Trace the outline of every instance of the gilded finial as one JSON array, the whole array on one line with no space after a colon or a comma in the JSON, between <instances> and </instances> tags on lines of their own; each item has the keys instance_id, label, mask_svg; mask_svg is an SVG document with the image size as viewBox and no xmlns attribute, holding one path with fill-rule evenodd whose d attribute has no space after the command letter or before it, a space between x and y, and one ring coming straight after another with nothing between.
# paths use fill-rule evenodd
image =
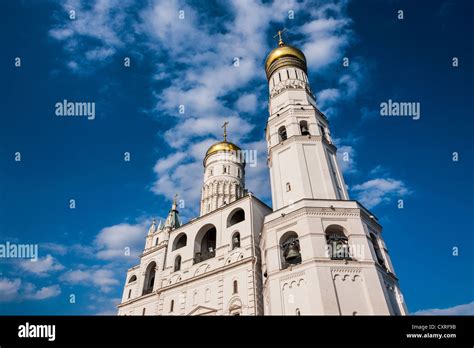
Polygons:
<instances>
[{"instance_id":1,"label":"gilded finial","mask_svg":"<svg viewBox=\"0 0 474 348\"><path fill-rule=\"evenodd\" d=\"M224 142L228 141L227 140L227 133L226 129L228 124L230 123L228 122L226 120L222 126L223 130L224 128L223 134Z\"/></svg>"},{"instance_id":2,"label":"gilded finial","mask_svg":"<svg viewBox=\"0 0 474 348\"><path fill-rule=\"evenodd\" d=\"M178 194L177 193L174 195L173 202L173 208L176 209L177 203Z\"/></svg>"},{"instance_id":3,"label":"gilded finial","mask_svg":"<svg viewBox=\"0 0 474 348\"><path fill-rule=\"evenodd\" d=\"M287 31L287 29L285 28L281 29L283 30L278 30L277 34L273 37L275 38L279 37L278 45L280 46L284 46L284 41L283 43L282 36L283 32Z\"/></svg>"}]
</instances>

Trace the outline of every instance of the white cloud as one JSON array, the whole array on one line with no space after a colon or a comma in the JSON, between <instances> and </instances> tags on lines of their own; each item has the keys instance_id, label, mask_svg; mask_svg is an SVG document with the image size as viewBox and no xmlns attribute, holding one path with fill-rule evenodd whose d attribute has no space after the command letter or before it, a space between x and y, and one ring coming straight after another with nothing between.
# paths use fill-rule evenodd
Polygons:
<instances>
[{"instance_id":1,"label":"white cloud","mask_svg":"<svg viewBox=\"0 0 474 348\"><path fill-rule=\"evenodd\" d=\"M20 268L29 273L35 274L36 276L43 277L48 276L50 273L64 269L64 266L56 259L51 255L49 254L44 257L37 260L37 261L33 262L29 260L21 260L19 264Z\"/></svg>"},{"instance_id":2,"label":"white cloud","mask_svg":"<svg viewBox=\"0 0 474 348\"><path fill-rule=\"evenodd\" d=\"M61 292L59 285L55 285L43 287L41 289L37 290L35 285L31 283L24 283L21 279L17 278L14 279L0 278L0 302L22 301L25 300L42 300L58 296Z\"/></svg>"},{"instance_id":3,"label":"white cloud","mask_svg":"<svg viewBox=\"0 0 474 348\"><path fill-rule=\"evenodd\" d=\"M373 176L388 175L388 170L381 165L378 165L372 169L369 173L370 176Z\"/></svg>"},{"instance_id":4,"label":"white cloud","mask_svg":"<svg viewBox=\"0 0 474 348\"><path fill-rule=\"evenodd\" d=\"M0 301L7 302L14 300L18 295L20 290L21 284L21 280L17 278L17 279L10 280L6 278L0 278Z\"/></svg>"},{"instance_id":5,"label":"white cloud","mask_svg":"<svg viewBox=\"0 0 474 348\"><path fill-rule=\"evenodd\" d=\"M238 99L235 104L238 111L243 112L255 112L257 109L257 96L254 94L242 94Z\"/></svg>"},{"instance_id":6,"label":"white cloud","mask_svg":"<svg viewBox=\"0 0 474 348\"><path fill-rule=\"evenodd\" d=\"M174 121L174 125L165 132L164 138L172 151L156 161L154 168L156 179L151 186L152 191L168 198L179 192L187 207L198 209L203 170L202 163L205 151L212 142L220 140L221 126L225 120L230 122L228 129L229 140L238 144L242 148L259 147L259 166L247 168L247 185L251 191L269 196L268 169L266 165L266 144L262 141L255 142L249 138L256 125L265 122L258 113L267 97L263 64L266 55L275 44L268 46L268 32L273 24L283 25L287 20L289 10L295 11L299 18L305 18L305 22L290 29L288 43L301 47L305 53L311 73L339 61L352 39L351 22L346 13L346 2L317 5L294 0L267 2L252 0L245 1L237 0L216 4L223 7L230 16L218 17L185 2L156 0L148 2L143 8L134 8L135 16L128 15L130 1L123 3L95 1L90 7L83 6L78 2L67 2L63 9L78 8L78 20L64 22L51 30L50 36L62 42L69 52L77 52L90 61L109 58L128 43L149 50L149 54L169 63L159 63L151 79L167 82L166 87L155 95L156 103L153 112L157 119L165 117ZM355 87L348 77L339 81L334 89L339 97ZM86 52L81 52L81 41L86 38L96 39L97 45ZM75 57L73 69L79 70L79 58ZM320 100L330 97L327 91L320 93ZM237 93L240 97L230 106L229 102ZM185 106L185 114L178 113L180 104ZM112 256L108 250L100 254L104 257ZM299 35L303 38L300 42L292 39ZM184 19L179 18L180 10L184 11ZM93 27L87 27L87 22L94 22ZM259 117L257 123L251 117ZM233 65L238 57L238 66ZM179 64L179 69L175 69L174 64Z\"/></svg>"},{"instance_id":7,"label":"white cloud","mask_svg":"<svg viewBox=\"0 0 474 348\"><path fill-rule=\"evenodd\" d=\"M474 301L466 304L457 305L452 307L441 309L435 308L431 309L419 310L411 314L414 315L474 315Z\"/></svg>"},{"instance_id":8,"label":"white cloud","mask_svg":"<svg viewBox=\"0 0 474 348\"><path fill-rule=\"evenodd\" d=\"M63 274L60 278L60 280L68 284L76 285L91 286L97 287L101 292L105 293L109 293L113 287L119 284L119 283L114 272L108 269L90 269L83 269L71 270Z\"/></svg>"},{"instance_id":9,"label":"white cloud","mask_svg":"<svg viewBox=\"0 0 474 348\"><path fill-rule=\"evenodd\" d=\"M161 159L155 164L154 171L159 174L164 173L178 164L184 159L186 158L186 153L182 152L176 152L166 157Z\"/></svg>"},{"instance_id":10,"label":"white cloud","mask_svg":"<svg viewBox=\"0 0 474 348\"><path fill-rule=\"evenodd\" d=\"M111 56L115 53L115 50L114 50L110 48L97 48L99 49L94 49L86 52L86 58L89 60L97 60L101 61Z\"/></svg>"},{"instance_id":11,"label":"white cloud","mask_svg":"<svg viewBox=\"0 0 474 348\"><path fill-rule=\"evenodd\" d=\"M319 6L315 6L310 9L311 15L311 19L300 27L300 32L305 35L307 41L303 48L308 64L311 69L320 69L336 61L340 61L345 49L351 42L352 38L352 34L350 30L351 21L345 14L346 6L346 2L338 2L340 3L322 4Z\"/></svg>"},{"instance_id":12,"label":"white cloud","mask_svg":"<svg viewBox=\"0 0 474 348\"><path fill-rule=\"evenodd\" d=\"M370 209L383 202L390 202L395 197L400 198L410 193L410 192L402 181L389 178L377 178L365 182L352 187L352 191L356 194L358 200L365 206Z\"/></svg>"},{"instance_id":13,"label":"white cloud","mask_svg":"<svg viewBox=\"0 0 474 348\"><path fill-rule=\"evenodd\" d=\"M94 246L97 248L96 253L96 257L103 260L128 259L135 257L143 248L144 239L146 235L147 228L145 223L133 225L126 223L122 223L117 225L106 227L99 232L94 241ZM130 251L130 255L126 255L126 251Z\"/></svg>"},{"instance_id":14,"label":"white cloud","mask_svg":"<svg viewBox=\"0 0 474 348\"><path fill-rule=\"evenodd\" d=\"M44 287L32 293L24 295L26 299L37 300L42 300L58 296L61 292L59 285L54 285L50 286Z\"/></svg>"},{"instance_id":15,"label":"white cloud","mask_svg":"<svg viewBox=\"0 0 474 348\"><path fill-rule=\"evenodd\" d=\"M352 59L346 72L338 80L335 87L331 87L320 91L316 94L318 107L329 117L337 115L337 108L341 102L353 99L360 91L363 82L367 73L365 68L354 59Z\"/></svg>"},{"instance_id":16,"label":"white cloud","mask_svg":"<svg viewBox=\"0 0 474 348\"><path fill-rule=\"evenodd\" d=\"M44 250L52 252L59 255L65 255L68 251L68 250L67 246L61 244L55 243L41 243L39 247L40 247L40 250Z\"/></svg>"},{"instance_id":17,"label":"white cloud","mask_svg":"<svg viewBox=\"0 0 474 348\"><path fill-rule=\"evenodd\" d=\"M353 146L347 145L343 145L338 147L337 154L338 163L341 170L344 174L353 174L358 172L356 159L356 152Z\"/></svg>"},{"instance_id":18,"label":"white cloud","mask_svg":"<svg viewBox=\"0 0 474 348\"><path fill-rule=\"evenodd\" d=\"M318 105L319 107L324 109L327 105L329 105L334 102L334 101L339 100L341 92L338 89L334 88L330 88L322 90L321 91L317 93L317 97Z\"/></svg>"}]
</instances>

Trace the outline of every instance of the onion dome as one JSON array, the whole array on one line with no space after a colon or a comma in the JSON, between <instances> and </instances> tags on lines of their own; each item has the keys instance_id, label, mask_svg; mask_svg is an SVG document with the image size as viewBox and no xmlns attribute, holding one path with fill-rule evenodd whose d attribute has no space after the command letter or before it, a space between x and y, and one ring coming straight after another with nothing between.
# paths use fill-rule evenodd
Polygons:
<instances>
[{"instance_id":1,"label":"onion dome","mask_svg":"<svg viewBox=\"0 0 474 348\"><path fill-rule=\"evenodd\" d=\"M240 152L241 150L238 146L232 143L227 141L227 134L226 127L228 123L229 122L225 122L223 126L224 130L223 137L223 141L218 142L212 145L207 151L203 162L203 163L205 167L206 159L213 154L223 151L224 152Z\"/></svg>"},{"instance_id":2,"label":"onion dome","mask_svg":"<svg viewBox=\"0 0 474 348\"><path fill-rule=\"evenodd\" d=\"M267 57L265 63L265 67L267 78L268 80L275 71L283 67L288 66L298 67L307 73L306 59L302 51L297 48L291 46L285 45L280 35L279 46L270 52Z\"/></svg>"}]
</instances>

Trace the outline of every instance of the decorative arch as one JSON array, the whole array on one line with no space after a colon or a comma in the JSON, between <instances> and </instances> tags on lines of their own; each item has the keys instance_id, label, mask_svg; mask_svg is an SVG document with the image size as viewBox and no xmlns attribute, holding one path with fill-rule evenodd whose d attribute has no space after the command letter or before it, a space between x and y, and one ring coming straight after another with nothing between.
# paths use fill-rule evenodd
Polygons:
<instances>
[{"instance_id":1,"label":"decorative arch","mask_svg":"<svg viewBox=\"0 0 474 348\"><path fill-rule=\"evenodd\" d=\"M185 233L183 232L176 236L173 242L172 249L172 251L179 249L187 245L187 237Z\"/></svg>"},{"instance_id":2,"label":"decorative arch","mask_svg":"<svg viewBox=\"0 0 474 348\"><path fill-rule=\"evenodd\" d=\"M194 264L207 260L207 259L215 257L216 241L216 227L212 224L206 224L200 229L196 235L194 246Z\"/></svg>"},{"instance_id":3,"label":"decorative arch","mask_svg":"<svg viewBox=\"0 0 474 348\"><path fill-rule=\"evenodd\" d=\"M150 262L146 269L145 274L145 278L143 290L142 295L148 294L152 292L154 287L156 268L156 262L152 261L153 262Z\"/></svg>"},{"instance_id":4,"label":"decorative arch","mask_svg":"<svg viewBox=\"0 0 474 348\"><path fill-rule=\"evenodd\" d=\"M279 242L280 248L281 269L285 269L291 265L298 264L302 262L300 246L298 234L293 231L288 231L282 235Z\"/></svg>"},{"instance_id":5,"label":"decorative arch","mask_svg":"<svg viewBox=\"0 0 474 348\"><path fill-rule=\"evenodd\" d=\"M301 120L299 123L301 135L310 135L308 123L306 120Z\"/></svg>"},{"instance_id":6,"label":"decorative arch","mask_svg":"<svg viewBox=\"0 0 474 348\"><path fill-rule=\"evenodd\" d=\"M235 296L229 301L228 308L229 315L241 315L242 313L242 303L241 299L237 296Z\"/></svg>"},{"instance_id":7,"label":"decorative arch","mask_svg":"<svg viewBox=\"0 0 474 348\"><path fill-rule=\"evenodd\" d=\"M245 211L241 208L236 208L230 213L227 219L227 227L229 227L236 224L241 222L245 220Z\"/></svg>"},{"instance_id":8,"label":"decorative arch","mask_svg":"<svg viewBox=\"0 0 474 348\"><path fill-rule=\"evenodd\" d=\"M350 255L350 251L347 234L345 228L337 224L333 224L328 226L325 230L327 245L328 256L334 260L347 260L351 259Z\"/></svg>"},{"instance_id":9,"label":"decorative arch","mask_svg":"<svg viewBox=\"0 0 474 348\"><path fill-rule=\"evenodd\" d=\"M279 142L283 142L284 141L287 139L287 133L286 128L285 126L281 126L278 130Z\"/></svg>"}]
</instances>

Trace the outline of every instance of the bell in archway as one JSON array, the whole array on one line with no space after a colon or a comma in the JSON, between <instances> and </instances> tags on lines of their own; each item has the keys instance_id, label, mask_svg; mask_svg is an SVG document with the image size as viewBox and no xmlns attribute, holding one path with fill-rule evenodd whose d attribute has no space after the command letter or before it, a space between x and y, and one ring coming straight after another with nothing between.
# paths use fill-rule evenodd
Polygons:
<instances>
[{"instance_id":1,"label":"bell in archway","mask_svg":"<svg viewBox=\"0 0 474 348\"><path fill-rule=\"evenodd\" d=\"M288 251L285 258L286 261L290 262L295 260L301 256L297 245L296 243L291 243L288 248Z\"/></svg>"}]
</instances>

